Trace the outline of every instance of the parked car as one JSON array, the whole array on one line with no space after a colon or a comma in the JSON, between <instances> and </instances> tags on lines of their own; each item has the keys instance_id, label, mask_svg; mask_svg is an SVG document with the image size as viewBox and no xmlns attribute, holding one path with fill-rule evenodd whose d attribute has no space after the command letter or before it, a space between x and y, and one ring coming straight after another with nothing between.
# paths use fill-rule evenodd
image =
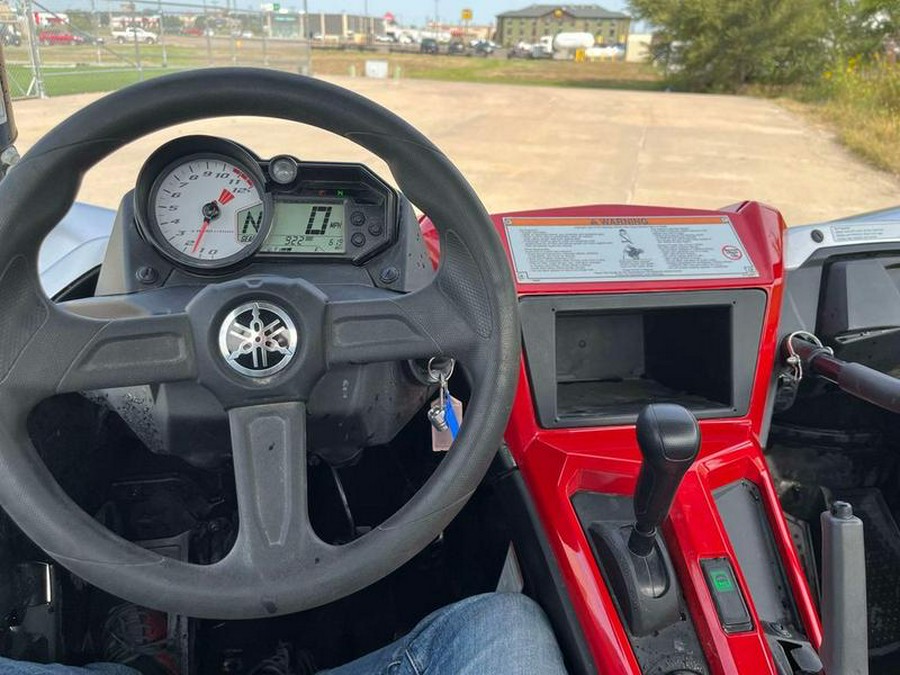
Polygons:
<instances>
[{"instance_id":1,"label":"parked car","mask_svg":"<svg viewBox=\"0 0 900 675\"><path fill-rule=\"evenodd\" d=\"M39 43L44 46L83 44L85 39L68 31L60 30L44 30L39 33L38 38Z\"/></svg>"},{"instance_id":2,"label":"parked car","mask_svg":"<svg viewBox=\"0 0 900 675\"><path fill-rule=\"evenodd\" d=\"M622 60L625 56L625 51L624 46L618 45L596 45L585 50L585 56L590 60L600 59L605 60Z\"/></svg>"},{"instance_id":3,"label":"parked car","mask_svg":"<svg viewBox=\"0 0 900 675\"><path fill-rule=\"evenodd\" d=\"M120 45L129 42L141 42L147 44L155 44L158 40L158 35L143 28L133 26L117 31L113 30L112 35Z\"/></svg>"},{"instance_id":4,"label":"parked car","mask_svg":"<svg viewBox=\"0 0 900 675\"><path fill-rule=\"evenodd\" d=\"M439 45L436 39L432 38L423 38L420 44L420 52L430 54L439 54Z\"/></svg>"},{"instance_id":5,"label":"parked car","mask_svg":"<svg viewBox=\"0 0 900 675\"><path fill-rule=\"evenodd\" d=\"M100 45L105 44L105 38L91 34L80 30L74 29L73 32L76 38L76 43L91 45Z\"/></svg>"},{"instance_id":6,"label":"parked car","mask_svg":"<svg viewBox=\"0 0 900 675\"><path fill-rule=\"evenodd\" d=\"M202 28L195 26L186 28L181 31L181 34L185 36L201 37L204 35L204 31Z\"/></svg>"},{"instance_id":7,"label":"parked car","mask_svg":"<svg viewBox=\"0 0 900 675\"><path fill-rule=\"evenodd\" d=\"M0 30L0 42L2 42L4 47L18 47L22 46L22 37L17 29L7 26L3 26Z\"/></svg>"},{"instance_id":8,"label":"parked car","mask_svg":"<svg viewBox=\"0 0 900 675\"><path fill-rule=\"evenodd\" d=\"M0 25L0 41L5 46L12 46L16 47L21 46L22 42L21 34L15 26L7 24Z\"/></svg>"},{"instance_id":9,"label":"parked car","mask_svg":"<svg viewBox=\"0 0 900 675\"><path fill-rule=\"evenodd\" d=\"M466 55L467 51L466 45L461 41L455 40L448 43L448 54L453 55Z\"/></svg>"},{"instance_id":10,"label":"parked car","mask_svg":"<svg viewBox=\"0 0 900 675\"><path fill-rule=\"evenodd\" d=\"M545 46L540 44L537 44L532 46L530 53L527 58L538 60L543 59L553 59L553 53L547 50Z\"/></svg>"},{"instance_id":11,"label":"parked car","mask_svg":"<svg viewBox=\"0 0 900 675\"><path fill-rule=\"evenodd\" d=\"M393 43L398 42L394 35L376 35L374 39L375 42L384 43Z\"/></svg>"},{"instance_id":12,"label":"parked car","mask_svg":"<svg viewBox=\"0 0 900 675\"><path fill-rule=\"evenodd\" d=\"M528 43L521 42L508 49L506 54L508 59L517 58L531 58L533 46Z\"/></svg>"},{"instance_id":13,"label":"parked car","mask_svg":"<svg viewBox=\"0 0 900 675\"><path fill-rule=\"evenodd\" d=\"M486 57L492 55L496 49L492 42L484 40L477 40L472 42L472 53L478 56Z\"/></svg>"}]
</instances>

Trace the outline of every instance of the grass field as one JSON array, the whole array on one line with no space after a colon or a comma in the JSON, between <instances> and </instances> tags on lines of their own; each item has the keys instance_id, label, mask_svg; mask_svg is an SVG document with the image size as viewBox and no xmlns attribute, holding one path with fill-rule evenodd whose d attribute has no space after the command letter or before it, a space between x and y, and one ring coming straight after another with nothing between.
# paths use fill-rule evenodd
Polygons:
<instances>
[{"instance_id":1,"label":"grass field","mask_svg":"<svg viewBox=\"0 0 900 675\"><path fill-rule=\"evenodd\" d=\"M785 107L831 129L842 144L874 166L900 177L900 66L879 61L863 64L852 58L847 64L825 73L818 84L782 88L749 90L749 94L775 98Z\"/></svg>"},{"instance_id":2,"label":"grass field","mask_svg":"<svg viewBox=\"0 0 900 675\"><path fill-rule=\"evenodd\" d=\"M532 60L519 59L437 56L413 54L391 54L385 55L392 73L399 66L402 77L450 81L598 88L660 89L663 85L655 70L644 64L613 62L579 63L572 61ZM313 68L317 74L347 74L352 65L361 73L367 56L351 52L324 54L313 51Z\"/></svg>"},{"instance_id":3,"label":"grass field","mask_svg":"<svg viewBox=\"0 0 900 675\"><path fill-rule=\"evenodd\" d=\"M140 58L143 74L137 69L138 55L133 45L77 46L55 46L41 48L45 86L50 96L80 93L110 91L146 78L185 68L232 65L265 66L301 73L306 63L306 46L300 43L275 40L233 40L225 38L206 39L175 37L165 46L166 68L163 67L163 48L159 45L140 45ZM362 75L367 59L388 60L391 77L399 70L400 77L450 81L597 88L619 88L649 90L662 88L662 82L653 68L645 64L614 62L577 63L570 61L508 59L496 56L488 58L407 53L369 52L314 49L312 53L312 73L319 75L347 75L353 72ZM25 49L7 48L6 54L11 67L13 93L22 93L31 77L22 67L14 65L28 63Z\"/></svg>"},{"instance_id":4,"label":"grass field","mask_svg":"<svg viewBox=\"0 0 900 675\"><path fill-rule=\"evenodd\" d=\"M43 73L45 89L50 97L82 93L109 92L139 82L142 78L146 79L176 71L173 69L164 69L160 68L146 69L141 73L134 69L122 70L102 70L94 68L48 68Z\"/></svg>"}]
</instances>

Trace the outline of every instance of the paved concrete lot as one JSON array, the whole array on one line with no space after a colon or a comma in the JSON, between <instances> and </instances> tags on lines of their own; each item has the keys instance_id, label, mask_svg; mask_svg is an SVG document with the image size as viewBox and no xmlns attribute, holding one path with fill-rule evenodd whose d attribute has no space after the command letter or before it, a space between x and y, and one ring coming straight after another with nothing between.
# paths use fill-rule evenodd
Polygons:
<instances>
[{"instance_id":1,"label":"paved concrete lot","mask_svg":"<svg viewBox=\"0 0 900 675\"><path fill-rule=\"evenodd\" d=\"M900 181L865 165L839 146L827 132L813 126L770 101L749 98L665 93L485 85L408 80L398 83L346 78L333 80L391 108L425 133L455 161L492 211L597 203L664 205L712 208L747 199L763 200L781 209L789 224L800 224L900 204ZM141 140L104 161L84 180L81 200L112 207L133 184L143 160L165 140L192 132L220 135L242 142L263 156L286 152L303 158L366 162L387 178L387 167L357 146L327 133L294 124L270 120L231 118L178 127ZM51 127L98 96L86 95L39 101L21 101L15 107L23 151Z\"/></svg>"}]
</instances>

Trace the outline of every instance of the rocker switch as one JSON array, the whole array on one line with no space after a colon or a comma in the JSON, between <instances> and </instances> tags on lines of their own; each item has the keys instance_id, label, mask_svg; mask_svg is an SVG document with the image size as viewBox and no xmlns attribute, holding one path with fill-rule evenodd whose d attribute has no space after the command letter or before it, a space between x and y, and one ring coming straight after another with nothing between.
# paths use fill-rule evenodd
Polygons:
<instances>
[{"instance_id":1,"label":"rocker switch","mask_svg":"<svg viewBox=\"0 0 900 675\"><path fill-rule=\"evenodd\" d=\"M702 559L701 564L708 587L714 601L721 624L725 632L729 634L750 631L754 627L740 588L734 575L730 561L726 558Z\"/></svg>"}]
</instances>

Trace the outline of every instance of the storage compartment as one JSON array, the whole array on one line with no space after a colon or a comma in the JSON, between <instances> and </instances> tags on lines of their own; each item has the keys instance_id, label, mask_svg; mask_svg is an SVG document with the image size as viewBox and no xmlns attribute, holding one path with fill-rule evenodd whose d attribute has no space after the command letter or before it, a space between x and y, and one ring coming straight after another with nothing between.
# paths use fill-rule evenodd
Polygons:
<instances>
[{"instance_id":1,"label":"storage compartment","mask_svg":"<svg viewBox=\"0 0 900 675\"><path fill-rule=\"evenodd\" d=\"M732 408L734 387L732 361L732 304L721 306L696 306L665 308L649 308L633 311L556 312L556 417L562 421L586 417L635 415L649 402L676 402L696 412Z\"/></svg>"},{"instance_id":2,"label":"storage compartment","mask_svg":"<svg viewBox=\"0 0 900 675\"><path fill-rule=\"evenodd\" d=\"M520 305L527 372L538 418L542 428L584 427L633 424L644 405L651 402L675 402L686 406L700 419L737 417L747 414L757 365L767 295L759 289L717 290L702 291L540 296L521 298Z\"/></svg>"}]
</instances>

